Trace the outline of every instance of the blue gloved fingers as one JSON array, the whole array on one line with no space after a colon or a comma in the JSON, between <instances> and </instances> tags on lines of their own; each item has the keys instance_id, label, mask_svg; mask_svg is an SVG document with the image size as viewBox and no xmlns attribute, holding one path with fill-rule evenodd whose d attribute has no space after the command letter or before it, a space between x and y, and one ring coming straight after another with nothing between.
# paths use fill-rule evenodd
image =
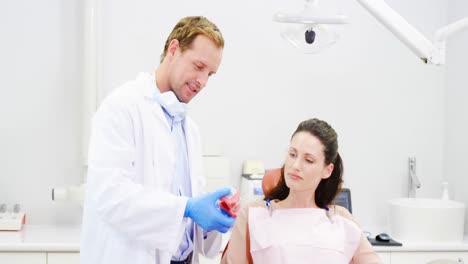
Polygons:
<instances>
[{"instance_id":1,"label":"blue gloved fingers","mask_svg":"<svg viewBox=\"0 0 468 264\"><path fill-rule=\"evenodd\" d=\"M226 233L231 229L227 227L222 227L224 228L220 228L219 230L216 230L221 233Z\"/></svg>"},{"instance_id":2,"label":"blue gloved fingers","mask_svg":"<svg viewBox=\"0 0 468 264\"><path fill-rule=\"evenodd\" d=\"M235 221L235 219L229 216L224 215L221 209L219 208L217 203L218 199L231 193L231 188L227 187L213 192L188 199L184 214L184 217L189 217L197 224L205 230L209 231L214 230L222 232L226 232L231 228Z\"/></svg>"},{"instance_id":3,"label":"blue gloved fingers","mask_svg":"<svg viewBox=\"0 0 468 264\"><path fill-rule=\"evenodd\" d=\"M186 205L184 213L184 217L189 217L189 214L191 210L193 200L192 199L188 199Z\"/></svg>"},{"instance_id":4,"label":"blue gloved fingers","mask_svg":"<svg viewBox=\"0 0 468 264\"><path fill-rule=\"evenodd\" d=\"M217 209L212 211L210 213L212 217L212 222L210 223L201 223L199 224L202 228L209 231L210 230L216 230L221 232L221 230L229 230L234 224L236 219L228 215L222 210L218 208ZM205 224L205 226L200 225L201 224Z\"/></svg>"},{"instance_id":5,"label":"blue gloved fingers","mask_svg":"<svg viewBox=\"0 0 468 264\"><path fill-rule=\"evenodd\" d=\"M218 224L224 226L229 227L229 228L233 226L235 222L236 219L228 215L222 210L221 209L219 210L222 215L222 216L218 218Z\"/></svg>"},{"instance_id":6,"label":"blue gloved fingers","mask_svg":"<svg viewBox=\"0 0 468 264\"><path fill-rule=\"evenodd\" d=\"M219 210L222 215L222 216L216 218L217 220L216 226L218 226L215 229L220 232L225 233L231 229L234 224L236 219L226 214L225 213L224 211L220 210Z\"/></svg>"},{"instance_id":7,"label":"blue gloved fingers","mask_svg":"<svg viewBox=\"0 0 468 264\"><path fill-rule=\"evenodd\" d=\"M225 196L230 194L231 192L231 188L229 187L224 187L226 188L219 189L211 193L214 196L212 197L217 199L215 200L217 200Z\"/></svg>"}]
</instances>

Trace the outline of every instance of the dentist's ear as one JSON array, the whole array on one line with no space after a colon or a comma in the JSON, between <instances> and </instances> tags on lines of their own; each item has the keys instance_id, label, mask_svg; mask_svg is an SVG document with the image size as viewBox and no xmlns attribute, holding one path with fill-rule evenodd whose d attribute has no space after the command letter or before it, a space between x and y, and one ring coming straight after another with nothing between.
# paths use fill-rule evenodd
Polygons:
<instances>
[{"instance_id":1,"label":"dentist's ear","mask_svg":"<svg viewBox=\"0 0 468 264\"><path fill-rule=\"evenodd\" d=\"M322 179L326 179L330 177L332 173L334 168L334 164L332 163L331 163L325 167L323 171Z\"/></svg>"},{"instance_id":2,"label":"dentist's ear","mask_svg":"<svg viewBox=\"0 0 468 264\"><path fill-rule=\"evenodd\" d=\"M168 49L168 53L172 55L174 55L174 54L178 48L179 46L179 41L176 39L172 39L169 44Z\"/></svg>"}]
</instances>

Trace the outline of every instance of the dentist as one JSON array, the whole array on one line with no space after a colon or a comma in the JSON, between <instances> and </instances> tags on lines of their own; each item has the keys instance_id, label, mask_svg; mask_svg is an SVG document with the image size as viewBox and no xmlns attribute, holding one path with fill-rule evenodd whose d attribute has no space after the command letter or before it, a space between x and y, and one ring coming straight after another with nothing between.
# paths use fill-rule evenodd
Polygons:
<instances>
[{"instance_id":1,"label":"dentist","mask_svg":"<svg viewBox=\"0 0 468 264\"><path fill-rule=\"evenodd\" d=\"M167 264L198 263L198 253L211 257L219 253L221 242L221 235L231 228L236 220L221 212L217 204L218 199L229 194L231 189L226 188L207 194L202 194L204 183L202 172L202 154L200 136L196 125L186 114L187 105L205 86L210 76L216 73L221 61L224 40L217 26L203 17L186 17L178 22L166 41L160 65L153 74L142 73L135 79L118 88L103 101L94 118L89 150L88 173L80 246L80 260L82 264L110 263L115 264Z\"/></svg>"}]
</instances>

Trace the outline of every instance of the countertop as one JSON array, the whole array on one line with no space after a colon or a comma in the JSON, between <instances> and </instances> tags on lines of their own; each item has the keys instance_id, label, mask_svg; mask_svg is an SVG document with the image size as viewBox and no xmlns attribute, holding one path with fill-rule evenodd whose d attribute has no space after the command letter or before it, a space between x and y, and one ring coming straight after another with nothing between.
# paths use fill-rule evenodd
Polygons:
<instances>
[{"instance_id":1,"label":"countertop","mask_svg":"<svg viewBox=\"0 0 468 264\"><path fill-rule=\"evenodd\" d=\"M433 252L437 251L450 252L457 252L461 251L468 252L468 242L466 239L462 242L444 243L436 243L432 242L422 243L406 243L403 241L399 241L404 245L400 246L375 246L373 247L376 252Z\"/></svg>"},{"instance_id":2,"label":"countertop","mask_svg":"<svg viewBox=\"0 0 468 264\"><path fill-rule=\"evenodd\" d=\"M46 226L26 225L19 231L0 231L0 251L36 251L59 252L79 252L80 231L79 227Z\"/></svg>"},{"instance_id":3,"label":"countertop","mask_svg":"<svg viewBox=\"0 0 468 264\"><path fill-rule=\"evenodd\" d=\"M0 251L30 251L65 252L79 252L80 227L49 226L25 225L21 231L0 231ZM377 252L385 252L438 251L464 251L468 252L468 236L464 241L455 243L435 243L431 242L423 243L405 243L405 241L400 241L404 246L373 246ZM225 244L231 235L228 233L224 235Z\"/></svg>"}]
</instances>

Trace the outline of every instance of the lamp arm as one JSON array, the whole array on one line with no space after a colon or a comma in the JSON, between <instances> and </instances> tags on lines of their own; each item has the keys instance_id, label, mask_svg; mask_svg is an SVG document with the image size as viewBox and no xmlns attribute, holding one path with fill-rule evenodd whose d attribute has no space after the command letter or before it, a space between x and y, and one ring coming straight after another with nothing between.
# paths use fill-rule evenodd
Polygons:
<instances>
[{"instance_id":1,"label":"lamp arm","mask_svg":"<svg viewBox=\"0 0 468 264\"><path fill-rule=\"evenodd\" d=\"M437 54L435 54L436 49L435 45L422 34L382 0L357 0L366 10L388 29L414 53L426 63L429 62L433 63Z\"/></svg>"},{"instance_id":2,"label":"lamp arm","mask_svg":"<svg viewBox=\"0 0 468 264\"><path fill-rule=\"evenodd\" d=\"M468 29L468 17L459 20L444 27L436 31L435 36L435 41L444 41L449 37L452 35L464 30Z\"/></svg>"},{"instance_id":3,"label":"lamp arm","mask_svg":"<svg viewBox=\"0 0 468 264\"><path fill-rule=\"evenodd\" d=\"M436 31L434 38L434 42L430 41L387 4L382 0L357 0L364 8L388 29L420 58L426 63L441 65L445 63L445 40L452 35L468 28L468 18L463 18Z\"/></svg>"}]
</instances>

